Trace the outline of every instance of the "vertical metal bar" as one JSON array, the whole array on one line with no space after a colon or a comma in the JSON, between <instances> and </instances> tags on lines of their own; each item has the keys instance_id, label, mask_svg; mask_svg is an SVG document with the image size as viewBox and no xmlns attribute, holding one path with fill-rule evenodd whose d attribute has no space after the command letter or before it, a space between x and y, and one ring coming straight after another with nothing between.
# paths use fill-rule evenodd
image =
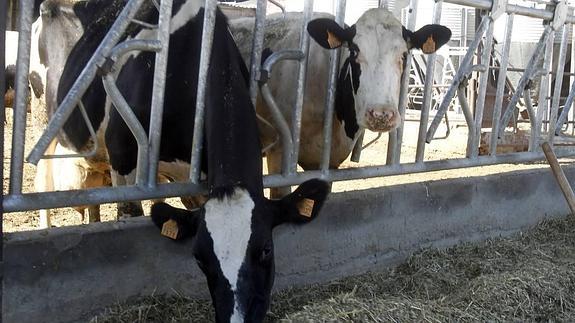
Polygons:
<instances>
[{"instance_id":1,"label":"vertical metal bar","mask_svg":"<svg viewBox=\"0 0 575 323\"><path fill-rule=\"evenodd\" d=\"M260 77L260 67L265 33L265 29L267 6L267 0L258 0L257 3L256 14L254 28L254 36L252 42L252 47L250 67L250 97L255 108L258 91L257 81Z\"/></svg>"},{"instance_id":2,"label":"vertical metal bar","mask_svg":"<svg viewBox=\"0 0 575 323\"><path fill-rule=\"evenodd\" d=\"M479 81L479 87L478 96L475 113L475 125L472 133L468 134L471 136L471 145L468 145L467 150L467 156L474 158L478 156L478 150L480 139L483 117L489 72L490 59L493 40L493 35L494 23L492 19L490 19L488 29L485 38L481 62L486 68L481 74Z\"/></svg>"},{"instance_id":3,"label":"vertical metal bar","mask_svg":"<svg viewBox=\"0 0 575 323\"><path fill-rule=\"evenodd\" d=\"M323 152L321 164L321 169L324 174L329 170L329 165L331 153L331 149L333 120L336 85L340 60L341 49L337 49L330 52L330 65L327 88L327 94L325 107L323 131ZM346 0L336 0L337 2L335 13L336 17L336 22L341 25L344 23L345 15Z\"/></svg>"},{"instance_id":4,"label":"vertical metal bar","mask_svg":"<svg viewBox=\"0 0 575 323\"><path fill-rule=\"evenodd\" d=\"M493 114L492 125L492 133L490 145L490 155L494 156L496 154L497 142L499 130L499 120L501 116L501 107L503 102L503 98L505 90L507 71L509 59L509 54L513 28L514 14L509 14L507 17L505 31L504 47L502 53L500 70L499 70Z\"/></svg>"},{"instance_id":5,"label":"vertical metal bar","mask_svg":"<svg viewBox=\"0 0 575 323\"><path fill-rule=\"evenodd\" d=\"M163 0L160 4L157 34L156 37L162 44L162 49L156 53L155 60L153 87L153 93L151 105L151 110L149 130L149 154L148 158L149 168L147 182L148 187L152 188L156 187L158 163L162 129L162 121L164 102L164 97L169 47L170 33L170 27L172 8L172 0Z\"/></svg>"},{"instance_id":6,"label":"vertical metal bar","mask_svg":"<svg viewBox=\"0 0 575 323\"><path fill-rule=\"evenodd\" d=\"M411 52L408 52L406 58L404 70L402 75L398 111L401 117L400 123L396 130L390 131L386 164L396 164L400 162L405 116L405 112L408 100L410 75L413 56ZM417 16L418 0L411 0L409 6L407 18L407 30L414 30Z\"/></svg>"},{"instance_id":7,"label":"vertical metal bar","mask_svg":"<svg viewBox=\"0 0 575 323\"><path fill-rule=\"evenodd\" d=\"M555 84L554 88L552 106L550 114L548 132L548 142L552 147L555 135L555 130L557 122L557 117L558 113L561 94L562 85L564 76L563 74L564 70L567 51L568 43L568 36L569 30L567 25L563 25L562 30L562 35L559 54L556 70Z\"/></svg>"},{"instance_id":8,"label":"vertical metal bar","mask_svg":"<svg viewBox=\"0 0 575 323\"><path fill-rule=\"evenodd\" d=\"M462 47L466 47L467 45L467 33L468 15L467 10L466 8L462 8L461 11L462 16L461 31L461 37L460 46Z\"/></svg>"},{"instance_id":9,"label":"vertical metal bar","mask_svg":"<svg viewBox=\"0 0 575 323\"><path fill-rule=\"evenodd\" d=\"M427 128L429 121L429 115L432 95L436 56L436 52L428 55L426 73L423 103L421 109L421 113L416 155L415 162L423 162L426 139ZM437 0L434 6L433 21L434 24L439 24L440 22L443 0Z\"/></svg>"},{"instance_id":10,"label":"vertical metal bar","mask_svg":"<svg viewBox=\"0 0 575 323\"><path fill-rule=\"evenodd\" d=\"M291 164L291 172L289 173L296 174L299 151L300 137L302 113L304 101L306 79L308 56L310 41L310 37L307 31L307 25L311 19L313 12L313 0L306 0L304 8L304 19L301 31L300 45L300 49L304 54L304 58L299 62L298 73L298 79L296 97L296 103L292 115L292 135L294 143Z\"/></svg>"},{"instance_id":11,"label":"vertical metal bar","mask_svg":"<svg viewBox=\"0 0 575 323\"><path fill-rule=\"evenodd\" d=\"M573 24L568 24L569 27L570 25L571 31L571 49L570 72L570 88L573 88L573 84L575 84L575 29ZM564 107L565 115L567 117L567 121L569 120L568 115L570 108L572 108L572 104L569 105L569 107L566 103ZM573 109L571 109L572 111L572 116L571 120L575 122L575 113L573 113ZM575 133L575 124L572 124L572 132ZM574 10L571 10L570 14L574 14ZM570 124L567 124L567 128L568 126Z\"/></svg>"},{"instance_id":12,"label":"vertical metal bar","mask_svg":"<svg viewBox=\"0 0 575 323\"><path fill-rule=\"evenodd\" d=\"M531 138L535 138L536 132L536 124L537 124L536 120L535 113L531 99L531 97L528 91L524 91L523 95L526 107L530 121L531 134ZM538 145L538 140L530 140L529 147L529 151L532 152L538 149L534 146Z\"/></svg>"},{"instance_id":13,"label":"vertical metal bar","mask_svg":"<svg viewBox=\"0 0 575 323\"><path fill-rule=\"evenodd\" d=\"M5 30L7 23L7 1L0 1L0 93L5 93L5 68L4 70L5 62ZM0 192L0 281L3 287L4 277L4 259L3 255L4 239L3 223L4 215L4 209L3 205L4 201L4 191ZM5 109L3 98L0 102L0 160L4 161L4 148L5 118ZM3 188L4 186L4 171L3 167L0 171L0 183ZM0 304L3 304L3 288L0 288ZM0 323L2 322L3 312L2 306L0 306Z\"/></svg>"},{"instance_id":14,"label":"vertical metal bar","mask_svg":"<svg viewBox=\"0 0 575 323\"><path fill-rule=\"evenodd\" d=\"M544 72L541 77L539 96L537 113L536 114L536 130L535 137L529 139L533 141L535 146L540 136L543 125L543 121L550 107L550 102L547 98L549 94L550 82L550 77L549 72L552 68L553 48L555 32L551 32L546 42L545 49L545 53L543 67Z\"/></svg>"},{"instance_id":15,"label":"vertical metal bar","mask_svg":"<svg viewBox=\"0 0 575 323\"><path fill-rule=\"evenodd\" d=\"M15 97L13 109L14 119L10 173L10 188L9 192L12 194L20 194L22 190L23 169L25 141L26 119L29 90L28 85L28 78L30 58L32 14L33 2L25 0L20 0L19 23L18 53L16 70L15 91Z\"/></svg>"},{"instance_id":16,"label":"vertical metal bar","mask_svg":"<svg viewBox=\"0 0 575 323\"><path fill-rule=\"evenodd\" d=\"M572 82L569 94L566 99L564 108L562 113L558 120L555 131L556 135L560 134L562 124L565 122L570 109L571 109L575 96L575 82Z\"/></svg>"},{"instance_id":17,"label":"vertical metal bar","mask_svg":"<svg viewBox=\"0 0 575 323\"><path fill-rule=\"evenodd\" d=\"M212 49L216 15L217 4L217 0L205 0L205 6L203 27L202 36L202 45L199 65L196 110L195 114L193 138L190 174L190 179L193 184L198 184L200 179L201 165L201 153L203 140L204 120L205 113L204 113L208 71Z\"/></svg>"}]
</instances>

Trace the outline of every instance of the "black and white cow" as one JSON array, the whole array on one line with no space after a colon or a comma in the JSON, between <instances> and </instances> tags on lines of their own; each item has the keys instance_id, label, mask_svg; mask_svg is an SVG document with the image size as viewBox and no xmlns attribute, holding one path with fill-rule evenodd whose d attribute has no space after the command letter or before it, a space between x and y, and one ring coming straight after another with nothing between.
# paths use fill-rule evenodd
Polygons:
<instances>
[{"instance_id":1,"label":"black and white cow","mask_svg":"<svg viewBox=\"0 0 575 323\"><path fill-rule=\"evenodd\" d=\"M202 168L208 177L209 199L202 208L194 211L179 210L163 203L155 204L152 210L152 218L159 227L173 219L179 228L177 238L196 237L192 252L207 279L218 322L260 322L266 314L275 272L272 233L273 227L286 222L306 223L317 216L327 195L327 184L319 180L306 181L292 194L281 200L271 201L263 196L261 154L255 112L249 97L246 67L228 29L225 17L218 11L216 19L213 48L208 71ZM197 80L203 20L202 0L174 1L166 84L160 158L165 163L177 162L183 165L190 156L195 112ZM135 53L127 59L117 76L117 85L144 127L148 128L152 87L154 55L149 53ZM125 178L132 174L136 166L136 143L120 116L114 110L110 110L105 124L106 144L113 172ZM110 24L93 21L70 54L60 84L58 97L62 98ZM82 98L90 118L97 126L101 125L105 115L105 94L96 79ZM73 119L69 119L61 139L80 150L89 145L89 137L79 135ZM91 0L82 4L95 16L100 17L97 6L103 2ZM152 24L157 17L156 9L150 8L150 15L138 17Z\"/></svg>"},{"instance_id":2,"label":"black and white cow","mask_svg":"<svg viewBox=\"0 0 575 323\"><path fill-rule=\"evenodd\" d=\"M319 169L323 147L323 131L324 109L327 93L327 82L331 50L343 46L337 84L330 164L330 168L337 168L350 153L362 129L380 132L385 132L396 128L402 119L398 112L400 84L404 57L409 50L415 48L421 49L426 53L432 53L447 42L452 32L442 25L428 25L414 32L408 30L388 11L384 8L367 10L352 27L341 28L330 15L316 13L306 29L314 40L310 46L303 110L298 163L306 170ZM264 46L274 51L299 48L303 13L268 15L266 22L266 31ZM291 123L291 111L295 105L297 82L297 61L281 61L275 65L268 84L286 120ZM252 40L254 18L241 18L230 21L231 28L245 60L249 60ZM282 146L278 144L267 153L269 173L278 173L281 169ZM269 110L260 98L257 105L258 114L272 121ZM274 141L276 133L261 133L264 146Z\"/></svg>"}]
</instances>

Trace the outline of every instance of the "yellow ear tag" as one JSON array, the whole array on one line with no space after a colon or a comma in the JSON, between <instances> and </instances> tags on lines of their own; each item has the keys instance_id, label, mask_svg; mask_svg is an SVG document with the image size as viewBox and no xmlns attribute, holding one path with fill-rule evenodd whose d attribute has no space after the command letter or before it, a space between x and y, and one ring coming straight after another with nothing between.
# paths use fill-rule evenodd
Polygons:
<instances>
[{"instance_id":1,"label":"yellow ear tag","mask_svg":"<svg viewBox=\"0 0 575 323\"><path fill-rule=\"evenodd\" d=\"M179 229L178 228L177 222L171 219L169 220L163 224L161 232L162 235L171 238L171 239L176 240L177 238Z\"/></svg>"},{"instance_id":2,"label":"yellow ear tag","mask_svg":"<svg viewBox=\"0 0 575 323\"><path fill-rule=\"evenodd\" d=\"M327 36L328 36L327 40L330 47L332 49L339 47L343 44L342 43L334 34L329 31L327 31Z\"/></svg>"},{"instance_id":3,"label":"yellow ear tag","mask_svg":"<svg viewBox=\"0 0 575 323\"><path fill-rule=\"evenodd\" d=\"M430 35L425 42L422 47L422 51L426 54L430 54L436 51L436 44L432 36Z\"/></svg>"},{"instance_id":4,"label":"yellow ear tag","mask_svg":"<svg viewBox=\"0 0 575 323\"><path fill-rule=\"evenodd\" d=\"M311 199L304 198L303 200L299 202L297 206L299 211L301 215L308 217L311 217L315 201Z\"/></svg>"}]
</instances>

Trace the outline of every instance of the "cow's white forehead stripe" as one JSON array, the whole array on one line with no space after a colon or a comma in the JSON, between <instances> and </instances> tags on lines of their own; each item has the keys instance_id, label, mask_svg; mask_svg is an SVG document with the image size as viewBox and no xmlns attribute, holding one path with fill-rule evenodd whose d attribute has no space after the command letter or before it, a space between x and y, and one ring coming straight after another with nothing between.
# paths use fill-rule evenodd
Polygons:
<instances>
[{"instance_id":1,"label":"cow's white forehead stripe","mask_svg":"<svg viewBox=\"0 0 575 323\"><path fill-rule=\"evenodd\" d=\"M251 236L251 230L252 214L255 204L246 190L237 188L231 196L227 196L222 199L210 199L204 206L206 227L213 241L213 251L219 262L223 274L228 281L235 296L239 272L245 258L249 240ZM234 311L230 322L243 322L243 315L236 300L234 306Z\"/></svg>"},{"instance_id":2,"label":"cow's white forehead stripe","mask_svg":"<svg viewBox=\"0 0 575 323\"><path fill-rule=\"evenodd\" d=\"M172 17L170 27L170 34L171 34L178 30L194 17L195 17L204 2L205 1L189 0L181 6L176 14Z\"/></svg>"}]
</instances>

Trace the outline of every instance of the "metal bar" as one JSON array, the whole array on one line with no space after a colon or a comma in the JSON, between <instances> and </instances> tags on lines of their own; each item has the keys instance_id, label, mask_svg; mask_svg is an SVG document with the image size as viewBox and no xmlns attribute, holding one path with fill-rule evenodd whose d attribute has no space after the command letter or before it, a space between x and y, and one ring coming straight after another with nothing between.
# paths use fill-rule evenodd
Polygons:
<instances>
[{"instance_id":1,"label":"metal bar","mask_svg":"<svg viewBox=\"0 0 575 323\"><path fill-rule=\"evenodd\" d=\"M7 1L0 1L0 93L4 94L6 86L5 81L5 70L4 68L5 64L5 34L7 23L7 18L8 6ZM0 219L0 281L4 283L4 255L3 251L4 247L4 239L3 220L5 211L3 207L4 195L4 189L0 194ZM0 102L0 160L4 160L4 153L5 115L5 109L3 98ZM3 167L0 171L0 183L3 188L4 186L4 171ZM3 288L0 288L0 304L3 304L4 293L3 292ZM0 323L2 319L4 311L0 305Z\"/></svg>"},{"instance_id":2,"label":"metal bar","mask_svg":"<svg viewBox=\"0 0 575 323\"><path fill-rule=\"evenodd\" d=\"M287 175L289 174L290 163L291 159L291 155L293 151L293 141L288 123L287 123L275 101L267 84L263 84L260 88L260 92L268 107L271 113L272 118L277 129L279 131L282 143L282 174Z\"/></svg>"},{"instance_id":3,"label":"metal bar","mask_svg":"<svg viewBox=\"0 0 575 323\"><path fill-rule=\"evenodd\" d=\"M563 25L562 30L563 30L562 35L561 41L558 61L556 69L557 73L555 80L555 85L553 94L553 98L549 121L550 121L548 129L549 129L548 138L549 145L553 146L554 139L556 126L560 100L563 78L562 72L564 71L565 64L568 44L569 28L568 30L567 25Z\"/></svg>"},{"instance_id":4,"label":"metal bar","mask_svg":"<svg viewBox=\"0 0 575 323\"><path fill-rule=\"evenodd\" d=\"M556 155L553 151L552 147L547 141L542 144L543 151L551 168L553 174L559 185L573 216L575 216L575 195L571 186L557 159Z\"/></svg>"},{"instance_id":5,"label":"metal bar","mask_svg":"<svg viewBox=\"0 0 575 323\"><path fill-rule=\"evenodd\" d=\"M213 40L217 5L217 0L205 0L205 6L203 27L202 36L202 45L199 66L196 106L194 126L190 173L190 179L193 184L199 184L201 168L201 153L203 141L205 96L206 96L207 82L208 71L212 49Z\"/></svg>"},{"instance_id":6,"label":"metal bar","mask_svg":"<svg viewBox=\"0 0 575 323\"><path fill-rule=\"evenodd\" d=\"M274 122L279 131L282 143L282 174L286 176L290 174L290 169L293 158L294 145L293 138L290 128L285 118L275 100L267 83L267 79L272 73L272 69L275 64L282 60L300 60L304 58L304 54L298 50L282 50L272 54L263 64L260 74L261 78L260 83L260 92L264 101L266 102Z\"/></svg>"},{"instance_id":7,"label":"metal bar","mask_svg":"<svg viewBox=\"0 0 575 323\"><path fill-rule=\"evenodd\" d=\"M432 88L434 77L436 53L428 54L425 78L425 85L423 101L421 108L421 115L415 161L418 162L423 162L426 140L426 135L429 118L429 113L431 108ZM434 25L440 22L443 0L437 0L434 6L433 21Z\"/></svg>"},{"instance_id":8,"label":"metal bar","mask_svg":"<svg viewBox=\"0 0 575 323\"><path fill-rule=\"evenodd\" d=\"M304 7L304 18L301 31L300 42L300 51L304 54L304 58L300 60L298 68L298 77L295 106L292 115L292 136L294 144L290 170L291 174L297 172L297 166L299 151L300 138L302 114L303 108L305 91L307 68L308 57L310 42L310 36L307 30L307 26L312 17L313 11L313 0L306 0Z\"/></svg>"},{"instance_id":9,"label":"metal bar","mask_svg":"<svg viewBox=\"0 0 575 323\"><path fill-rule=\"evenodd\" d=\"M523 96L524 96L525 104L529 117L531 135L531 139L529 143L529 151L531 152L536 151L536 147L538 144L538 138L536 137L537 133L536 128L537 124L535 111L533 107L530 94L526 91L524 91Z\"/></svg>"},{"instance_id":10,"label":"metal bar","mask_svg":"<svg viewBox=\"0 0 575 323\"><path fill-rule=\"evenodd\" d=\"M63 191L43 193L32 193L6 196L3 202L3 206L6 212L14 212L27 211L45 208L55 208L91 204L100 204L124 201L129 201L202 194L206 192L205 185L191 185L187 183L171 183L169 184L160 184L154 189L142 186L107 188L99 188L83 190ZM330 170L324 178L329 181L342 181L414 173L464 168L505 163L520 163L544 160L545 156L542 152L528 152L522 153L503 154L496 156L480 156L474 159L461 158L432 161L421 163L398 164L391 166L376 166ZM299 184L307 180L324 176L321 170L298 173L287 177L280 175L268 175L264 177L264 187L280 187ZM559 149L556 154L559 158L564 157L575 156L575 147Z\"/></svg>"},{"instance_id":11,"label":"metal bar","mask_svg":"<svg viewBox=\"0 0 575 323\"><path fill-rule=\"evenodd\" d=\"M353 150L352 151L351 155L350 160L356 163L360 161L360 158L363 147L362 148L365 132L365 130L361 130L360 133Z\"/></svg>"},{"instance_id":12,"label":"metal bar","mask_svg":"<svg viewBox=\"0 0 575 323\"><path fill-rule=\"evenodd\" d=\"M141 6L146 0L130 0L126 5L99 46L94 53L60 105L49 122L46 129L28 156L28 161L33 164L37 164L48 147L68 118L77 104L83 94L89 86L96 75L99 66L104 64L113 47L117 44L130 22L135 16Z\"/></svg>"},{"instance_id":13,"label":"metal bar","mask_svg":"<svg viewBox=\"0 0 575 323\"><path fill-rule=\"evenodd\" d=\"M470 143L467 148L467 156L473 158L477 157L479 152L478 149L480 143L480 139L485 101L489 72L487 69L480 74L479 84L479 88L477 102L475 112L475 122L473 131L468 134L471 138ZM494 23L492 19L489 19L489 25L486 34L481 61L482 64L489 65L493 40L493 35Z\"/></svg>"},{"instance_id":14,"label":"metal bar","mask_svg":"<svg viewBox=\"0 0 575 323\"><path fill-rule=\"evenodd\" d=\"M250 67L251 67L250 74L250 97L254 106L256 106L258 91L257 82L260 78L260 67L265 33L265 29L267 5L267 0L258 0L257 4L255 21L253 34L251 58Z\"/></svg>"},{"instance_id":15,"label":"metal bar","mask_svg":"<svg viewBox=\"0 0 575 323\"><path fill-rule=\"evenodd\" d=\"M164 104L164 98L166 79L166 73L168 60L170 33L170 27L172 8L172 0L163 0L160 4L158 23L158 27L156 35L157 40L162 44L161 50L155 54L155 60L152 101L151 106L149 132L149 147L148 164L149 168L148 172L147 185L152 188L156 186L159 155L162 130L162 120Z\"/></svg>"},{"instance_id":16,"label":"metal bar","mask_svg":"<svg viewBox=\"0 0 575 323\"><path fill-rule=\"evenodd\" d=\"M115 84L115 79L113 75L108 74L103 77L103 83L105 91L112 101L116 109L121 116L136 139L138 147L137 160L136 184L139 185L145 184L148 178L149 164L148 156L149 152L148 143L148 137L145 130L129 105Z\"/></svg>"},{"instance_id":17,"label":"metal bar","mask_svg":"<svg viewBox=\"0 0 575 323\"><path fill-rule=\"evenodd\" d=\"M564 108L558 120L556 127L555 134L559 135L561 131L561 127L565 122L567 118L569 112L573 104L573 101L575 97L575 82L572 82L572 83L569 94L565 102Z\"/></svg>"},{"instance_id":18,"label":"metal bar","mask_svg":"<svg viewBox=\"0 0 575 323\"><path fill-rule=\"evenodd\" d=\"M330 65L328 79L326 100L324 113L323 136L323 145L322 158L320 168L323 172L328 172L331 154L332 131L334 112L334 106L336 91L336 86L340 62L341 49L337 49L330 52ZM336 13L336 22L341 25L344 25L346 0L337 0Z\"/></svg>"},{"instance_id":19,"label":"metal bar","mask_svg":"<svg viewBox=\"0 0 575 323\"><path fill-rule=\"evenodd\" d=\"M543 64L543 68L544 72L541 77L540 86L538 107L536 115L537 126L536 127L536 137L534 138L539 138L540 133L542 129L542 121L547 119L546 116L550 108L550 101L545 100L549 94L550 83L551 81L549 74L545 73L546 72L552 70L553 50L555 32L552 32L548 39L546 43L544 60Z\"/></svg>"},{"instance_id":20,"label":"metal bar","mask_svg":"<svg viewBox=\"0 0 575 323\"><path fill-rule=\"evenodd\" d=\"M396 135L392 138L391 136L388 144L391 146L392 152L388 146L388 156L386 162L388 164L397 164L400 162L405 118L405 111L408 101L408 95L409 91L407 90L409 83L410 72L413 59L413 55L409 50L406 57L405 67L402 75L398 109L401 119L399 126L395 131ZM409 8L409 12L407 24L407 29L414 30L417 16L418 0L410 0Z\"/></svg>"},{"instance_id":21,"label":"metal bar","mask_svg":"<svg viewBox=\"0 0 575 323\"><path fill-rule=\"evenodd\" d=\"M499 122L501 115L501 108L503 101L507 76L510 47L512 36L514 13L507 16L505 31L504 47L501 56L501 68L498 77L492 123L492 133L490 145L490 153L493 157L496 154L497 142L499 130Z\"/></svg>"},{"instance_id":22,"label":"metal bar","mask_svg":"<svg viewBox=\"0 0 575 323\"><path fill-rule=\"evenodd\" d=\"M462 84L458 87L458 92L457 94L460 105L465 118L468 129L473 129L474 125L473 112L472 114L465 92L466 92L466 88L467 87Z\"/></svg>"},{"instance_id":23,"label":"metal bar","mask_svg":"<svg viewBox=\"0 0 575 323\"><path fill-rule=\"evenodd\" d=\"M25 138L27 107L29 94L28 79L31 44L31 32L33 1L20 0L19 22L18 57L17 56L15 87L15 95L13 107L13 131L11 157L9 192L12 194L19 194L22 190Z\"/></svg>"},{"instance_id":24,"label":"metal bar","mask_svg":"<svg viewBox=\"0 0 575 323\"><path fill-rule=\"evenodd\" d=\"M517 84L515 92L507 106L507 107L500 122L501 127L498 135L500 138L506 128L502 125L507 125L515 107L527 84L533 75L537 67L536 64L539 60L542 54L548 39L552 36L552 29L550 26L546 26L546 27L540 38L539 42L533 53L527 66L526 70Z\"/></svg>"},{"instance_id":25,"label":"metal bar","mask_svg":"<svg viewBox=\"0 0 575 323\"><path fill-rule=\"evenodd\" d=\"M468 49L452 82L451 86L445 94L441 104L437 111L436 115L432 121L427 132L426 140L429 144L432 141L436 131L442 119L448 108L450 103L454 96L460 83L467 78L471 71L474 54L478 47L483 35L487 29L489 24L490 16L483 16L482 20L476 32L475 37Z\"/></svg>"},{"instance_id":26,"label":"metal bar","mask_svg":"<svg viewBox=\"0 0 575 323\"><path fill-rule=\"evenodd\" d=\"M544 160L544 156L542 152L526 152L522 153L503 154L496 156L479 156L474 159L463 158L461 159L448 159L415 163L380 166L371 166L360 168L348 168L344 169L330 170L328 175L323 177L329 181L338 181L362 179L378 177L417 173L472 167L508 163L523 163ZM296 185L308 180L322 176L321 171L306 171L286 178L279 175L269 175L264 177L264 183L265 187L279 187L289 185ZM575 148L565 148L557 153L558 157L567 157L575 155Z\"/></svg>"},{"instance_id":27,"label":"metal bar","mask_svg":"<svg viewBox=\"0 0 575 323\"><path fill-rule=\"evenodd\" d=\"M514 14L547 20L552 20L554 16L554 12L545 10L546 9L540 9L511 4L507 4L506 8L506 12L510 14L512 13ZM444 0L445 2L458 5L474 7L477 9L490 10L492 5L492 0ZM571 23L575 23L575 16L571 15L567 15L567 19L566 22Z\"/></svg>"}]
</instances>

